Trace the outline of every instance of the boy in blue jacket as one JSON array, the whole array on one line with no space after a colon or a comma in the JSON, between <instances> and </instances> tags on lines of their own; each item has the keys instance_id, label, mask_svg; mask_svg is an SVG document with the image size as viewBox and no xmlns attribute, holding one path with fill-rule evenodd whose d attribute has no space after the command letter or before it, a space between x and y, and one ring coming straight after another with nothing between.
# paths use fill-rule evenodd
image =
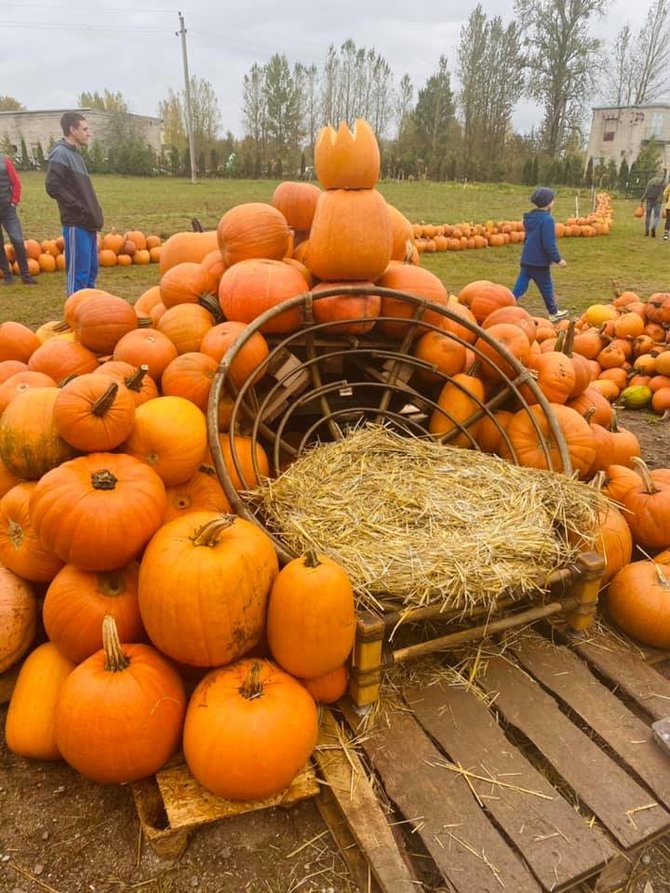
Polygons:
<instances>
[{"instance_id":1,"label":"boy in blue jacket","mask_svg":"<svg viewBox=\"0 0 670 893\"><path fill-rule=\"evenodd\" d=\"M550 269L551 262L563 267L567 266L567 262L561 258L556 241L554 220L551 214L555 201L555 193L547 187L540 187L534 191L530 198L531 203L537 207L531 211L523 214L525 238L520 263L520 272L512 290L517 301L525 294L531 280L535 282L541 294L548 312L549 320L553 322L569 316L567 311L557 309Z\"/></svg>"}]
</instances>

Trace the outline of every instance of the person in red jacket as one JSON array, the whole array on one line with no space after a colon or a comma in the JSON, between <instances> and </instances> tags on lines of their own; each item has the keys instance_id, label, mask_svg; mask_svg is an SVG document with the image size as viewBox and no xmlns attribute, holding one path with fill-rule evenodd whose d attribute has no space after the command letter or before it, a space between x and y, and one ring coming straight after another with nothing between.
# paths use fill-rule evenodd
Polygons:
<instances>
[{"instance_id":1,"label":"person in red jacket","mask_svg":"<svg viewBox=\"0 0 670 893\"><path fill-rule=\"evenodd\" d=\"M29 273L26 251L22 229L17 210L21 195L21 183L10 156L0 155L0 269L3 275L2 281L5 286L13 283L14 277L5 252L2 235L3 227L14 249L22 282L28 285L37 284L37 280Z\"/></svg>"}]
</instances>

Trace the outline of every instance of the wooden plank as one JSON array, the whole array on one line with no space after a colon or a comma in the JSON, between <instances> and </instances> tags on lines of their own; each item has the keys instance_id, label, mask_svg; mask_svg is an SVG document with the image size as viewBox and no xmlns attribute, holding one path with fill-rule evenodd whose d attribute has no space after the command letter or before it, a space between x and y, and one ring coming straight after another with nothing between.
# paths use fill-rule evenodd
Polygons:
<instances>
[{"instance_id":1,"label":"wooden plank","mask_svg":"<svg viewBox=\"0 0 670 893\"><path fill-rule=\"evenodd\" d=\"M347 823L353 837L365 856L379 888L384 893L416 893L419 886L417 876L402 856L386 817L369 781L359 757L351 747L345 751L344 746L348 733L340 727L329 710L325 710L322 719L319 741L314 756L326 783L325 793L332 795ZM329 813L324 810L322 815L331 829L336 842L340 841L339 830L328 821ZM346 860L348 855L344 848L343 854Z\"/></svg>"},{"instance_id":2,"label":"wooden plank","mask_svg":"<svg viewBox=\"0 0 670 893\"><path fill-rule=\"evenodd\" d=\"M587 640L570 643L574 650L599 672L612 682L654 720L662 719L670 714L670 681L611 634L603 631L592 635Z\"/></svg>"},{"instance_id":3,"label":"wooden plank","mask_svg":"<svg viewBox=\"0 0 670 893\"><path fill-rule=\"evenodd\" d=\"M616 763L602 751L596 743L561 712L555 700L521 669L505 659L493 658L487 664L486 672L477 679L491 693L496 693L495 706L513 726L525 734L624 848L636 846L670 828L670 816L660 804Z\"/></svg>"},{"instance_id":4,"label":"wooden plank","mask_svg":"<svg viewBox=\"0 0 670 893\"><path fill-rule=\"evenodd\" d=\"M589 725L646 784L661 802L670 807L670 762L655 742L652 728L636 716L613 694L595 678L584 661L566 647L554 647L537 634L528 634L512 649L518 660L547 688L555 694Z\"/></svg>"},{"instance_id":5,"label":"wooden plank","mask_svg":"<svg viewBox=\"0 0 670 893\"><path fill-rule=\"evenodd\" d=\"M445 750L454 763L481 778L469 778L483 806L518 849L546 890L558 892L596 874L618 852L598 829L591 828L507 738L482 700L463 688L437 684L426 688L407 688L405 698L420 723Z\"/></svg>"},{"instance_id":6,"label":"wooden plank","mask_svg":"<svg viewBox=\"0 0 670 893\"><path fill-rule=\"evenodd\" d=\"M169 826L173 830L193 827L241 814L276 806L286 806L299 800L305 799L318 795L319 788L314 767L308 762L298 774L286 790L274 796L262 800L252 801L233 801L218 797L203 788L193 777L185 764L167 768L156 773L156 779L161 795Z\"/></svg>"},{"instance_id":7,"label":"wooden plank","mask_svg":"<svg viewBox=\"0 0 670 893\"><path fill-rule=\"evenodd\" d=\"M445 760L410 713L398 711L390 714L360 741L381 780L387 795L397 806L407 820L407 828L420 839L451 889L463 893L500 893L501 888L513 890L517 893L539 893L541 888L522 862L519 856L507 843L477 803L465 779L439 766ZM358 730L358 718L352 710L345 706L345 714L354 731Z\"/></svg>"}]
</instances>

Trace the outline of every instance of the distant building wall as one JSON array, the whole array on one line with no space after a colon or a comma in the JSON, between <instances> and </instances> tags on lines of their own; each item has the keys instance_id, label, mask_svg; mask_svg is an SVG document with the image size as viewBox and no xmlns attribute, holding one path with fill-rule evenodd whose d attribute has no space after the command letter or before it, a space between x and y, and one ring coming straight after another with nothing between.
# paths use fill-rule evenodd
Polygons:
<instances>
[{"instance_id":1,"label":"distant building wall","mask_svg":"<svg viewBox=\"0 0 670 893\"><path fill-rule=\"evenodd\" d=\"M78 111L87 118L92 135L92 141L99 141L105 143L111 139L110 132L113 128L117 113L91 109L62 109L49 111L8 111L0 112L0 142L7 137L17 153L21 152L21 138L24 139L29 154L36 158L36 146L40 143L46 156L50 141L58 141L63 135L60 126L60 118L65 111ZM156 152L160 152L162 141L161 118L131 114L126 114L124 118L129 132L151 146Z\"/></svg>"},{"instance_id":2,"label":"distant building wall","mask_svg":"<svg viewBox=\"0 0 670 893\"><path fill-rule=\"evenodd\" d=\"M624 158L629 166L635 161L641 150L653 136L661 151L663 160L663 167L670 168L670 104L660 103L640 106L614 107L597 107L592 109L592 121L587 150L587 161L592 158L595 165L602 159L606 164L613 158L618 168Z\"/></svg>"}]
</instances>

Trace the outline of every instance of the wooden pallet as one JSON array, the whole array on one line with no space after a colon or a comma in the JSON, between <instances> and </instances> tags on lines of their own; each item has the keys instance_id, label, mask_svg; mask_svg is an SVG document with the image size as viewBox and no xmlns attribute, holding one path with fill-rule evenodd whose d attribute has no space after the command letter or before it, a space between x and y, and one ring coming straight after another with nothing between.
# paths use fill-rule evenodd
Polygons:
<instances>
[{"instance_id":1,"label":"wooden pallet","mask_svg":"<svg viewBox=\"0 0 670 893\"><path fill-rule=\"evenodd\" d=\"M460 893L498 893L502 889L533 893L594 889L602 891L618 888L633 855L670 831L670 759L654 740L650 723L670 714L670 682L639 654L608 633L600 632L575 644L552 644L548 630L520 635L501 656L492 657L477 675L477 689L443 683L404 685L402 710L390 710L371 732L349 700L342 705L340 737L346 732L359 738L368 771L358 773L355 798L342 794L337 803L365 856L372 881L368 888L382 892L442 886ZM371 834L369 814L359 804L372 792L372 781L380 796L374 797L386 828L407 829L402 840L385 838L383 851L366 843ZM350 759L349 748L341 749L341 764ZM330 769L318 760L327 783Z\"/></svg>"},{"instance_id":2,"label":"wooden pallet","mask_svg":"<svg viewBox=\"0 0 670 893\"><path fill-rule=\"evenodd\" d=\"M299 801L316 796L320 791L313 764L309 761L286 790L275 796L257 801L230 801L215 796L203 788L193 777L181 758L177 757L172 763L154 775L135 783L130 786L144 836L158 855L171 858L178 856L186 848L190 833L197 828L230 817L277 806L288 807Z\"/></svg>"}]
</instances>

